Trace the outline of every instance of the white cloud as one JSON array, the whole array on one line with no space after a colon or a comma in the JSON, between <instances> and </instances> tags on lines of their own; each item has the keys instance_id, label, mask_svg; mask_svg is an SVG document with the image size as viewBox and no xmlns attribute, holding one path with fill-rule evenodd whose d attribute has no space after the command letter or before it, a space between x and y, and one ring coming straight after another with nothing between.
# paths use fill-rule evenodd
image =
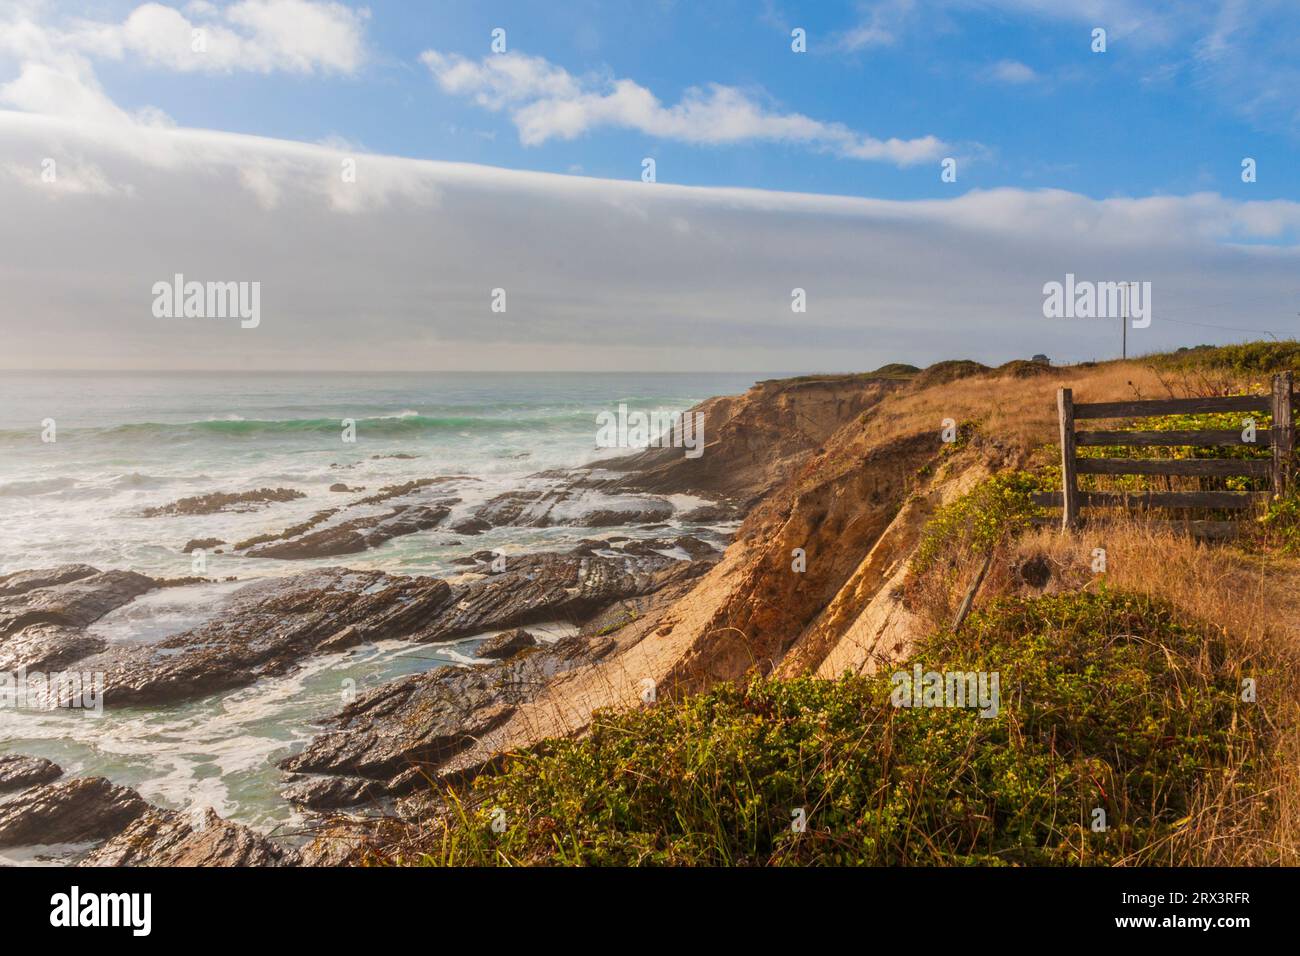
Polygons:
<instances>
[{"instance_id":1,"label":"white cloud","mask_svg":"<svg viewBox=\"0 0 1300 956\"><path fill-rule=\"evenodd\" d=\"M1290 331L1300 253L1300 202L1241 202L1214 195L1097 200L1067 192L999 189L943 200L893 201L601 180L362 154L316 145L189 129L99 126L14 112L0 112L0 248L6 365L23 367L310 368L846 369L965 356L993 362L1043 351L1058 360L1110 357L1119 331L1110 323L1044 320L1041 287L1071 272L1083 279L1152 281L1155 312L1151 329L1130 332L1130 347L1145 350L1235 338L1163 318ZM178 272L197 280L261 281L263 318L256 331L217 321L154 319L151 284ZM134 197L109 188L55 196L36 173L44 156L57 158L60 178L91 163L103 183L135 183ZM791 315L790 289L807 289L809 312ZM508 313L490 312L490 291L508 289ZM347 159L356 160L356 182L340 175Z\"/></svg>"},{"instance_id":2,"label":"white cloud","mask_svg":"<svg viewBox=\"0 0 1300 956\"><path fill-rule=\"evenodd\" d=\"M23 65L18 78L0 86L0 102L24 111L68 118L85 122L131 122L131 116L111 101L99 87L93 76L84 71L42 63L28 63Z\"/></svg>"},{"instance_id":3,"label":"white cloud","mask_svg":"<svg viewBox=\"0 0 1300 956\"><path fill-rule=\"evenodd\" d=\"M861 14L859 22L840 35L836 44L839 48L851 52L894 45L914 14L916 7L915 0L879 0L868 4L860 4Z\"/></svg>"},{"instance_id":4,"label":"white cloud","mask_svg":"<svg viewBox=\"0 0 1300 956\"><path fill-rule=\"evenodd\" d=\"M988 75L991 79L1001 82L1016 85L1032 83L1039 80L1038 74L1029 66L1018 61L1004 59L992 65L988 71Z\"/></svg>"},{"instance_id":5,"label":"white cloud","mask_svg":"<svg viewBox=\"0 0 1300 956\"><path fill-rule=\"evenodd\" d=\"M121 60L181 72L232 72L355 73L365 60L363 26L370 12L352 10L338 3L309 0L241 0L221 8L202 2L187 5L188 17L176 8L149 2L136 7L121 23L80 19L51 24L37 22L38 5L22 4L10 8L7 21L0 13L0 55L18 62L18 76L0 84L0 103L26 111L99 123L166 122L165 116L149 106L135 115L119 108L101 89L93 69L94 60Z\"/></svg>"},{"instance_id":6,"label":"white cloud","mask_svg":"<svg viewBox=\"0 0 1300 956\"><path fill-rule=\"evenodd\" d=\"M354 11L338 3L309 0L242 0L224 7L197 0L184 7L190 18L175 8L149 2L138 6L120 23L77 19L52 24L40 22L41 3L16 3L0 16L0 58L17 62L17 75L7 81L0 77L0 106L104 127L169 126L173 121L162 111L149 105L131 112L120 107L103 91L93 69L95 60L124 60L175 71L327 72L352 73L364 62L363 25L370 11ZM254 172L244 182L267 203L274 200L267 184ZM167 163L166 146L161 154L143 158L155 163ZM126 136L122 141L129 146L140 141Z\"/></svg>"},{"instance_id":7,"label":"white cloud","mask_svg":"<svg viewBox=\"0 0 1300 956\"><path fill-rule=\"evenodd\" d=\"M365 9L357 13L342 4L312 0L243 0L219 9L206 4L187 8L192 19L173 7L148 2L134 9L122 23L78 21L57 33L57 43L93 56L114 59L127 58L179 71L312 73L319 72L354 73L364 61L363 26L369 14Z\"/></svg>"},{"instance_id":8,"label":"white cloud","mask_svg":"<svg viewBox=\"0 0 1300 956\"><path fill-rule=\"evenodd\" d=\"M796 113L771 112L742 90L718 84L688 89L678 103L666 107L653 92L629 79L581 79L543 58L515 53L493 54L476 61L458 55L429 50L420 56L443 91L468 98L493 111L508 111L524 145L538 145L555 138L570 140L602 127L633 129L651 136L695 144L715 145L757 141L794 143L852 158L884 161L904 166L939 158L949 147L935 136L881 139L856 132L839 123L828 123Z\"/></svg>"}]
</instances>

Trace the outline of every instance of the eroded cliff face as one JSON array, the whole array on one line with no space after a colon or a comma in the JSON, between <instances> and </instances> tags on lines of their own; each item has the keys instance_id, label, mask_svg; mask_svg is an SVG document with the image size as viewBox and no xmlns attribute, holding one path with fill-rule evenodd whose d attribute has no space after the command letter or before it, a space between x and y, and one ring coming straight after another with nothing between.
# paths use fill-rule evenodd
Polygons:
<instances>
[{"instance_id":1,"label":"eroded cliff face","mask_svg":"<svg viewBox=\"0 0 1300 956\"><path fill-rule=\"evenodd\" d=\"M923 631L902 601L902 577L930 514L994 469L1011 464L1007 450L977 441L957 452L941 440L941 420L901 415L891 403L907 399L907 388L892 381L865 389L867 405L799 459L786 464L787 477L750 512L721 561L678 595L663 595L632 622L613 633L616 649L589 666L565 671L441 770L459 775L489 761L495 753L526 747L542 738L582 732L595 708L638 706L657 697L699 692L719 681L740 679L752 669L786 675L809 673L832 677L847 670L862 671L905 657ZM790 397L782 390L761 387L728 401L733 421L773 421ZM771 472L737 467L732 486L757 487ZM719 450L718 458L738 462L751 452ZM661 491L684 490L670 484Z\"/></svg>"},{"instance_id":2,"label":"eroded cliff face","mask_svg":"<svg viewBox=\"0 0 1300 956\"><path fill-rule=\"evenodd\" d=\"M600 467L628 474L612 483L622 489L663 493L693 493L732 500L747 509L794 473L809 454L888 395L906 386L898 379L847 374L759 382L743 395L710 398L686 414L703 414L705 447L698 458L687 459L680 448L651 448L639 453L603 462Z\"/></svg>"}]
</instances>

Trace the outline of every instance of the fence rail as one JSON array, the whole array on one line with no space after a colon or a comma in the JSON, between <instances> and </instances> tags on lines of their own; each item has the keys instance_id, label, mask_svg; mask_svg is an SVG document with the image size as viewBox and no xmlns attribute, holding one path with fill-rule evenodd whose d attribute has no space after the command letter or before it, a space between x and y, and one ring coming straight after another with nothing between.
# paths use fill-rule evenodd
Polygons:
<instances>
[{"instance_id":1,"label":"fence rail","mask_svg":"<svg viewBox=\"0 0 1300 956\"><path fill-rule=\"evenodd\" d=\"M1131 475L1270 478L1271 492L1279 495L1290 488L1294 451L1292 373L1287 372L1274 376L1271 394L1237 396L1075 404L1071 388L1058 389L1063 491L1034 496L1038 505L1062 508L1062 528L1078 527L1083 507L1128 507L1231 510L1246 511L1268 495L1264 493L1229 491L1130 491L1080 492L1078 475ZM1226 412L1270 412L1273 427L1254 431L1217 429L1165 431L1110 430L1076 430L1076 421ZM1271 459L1215 459L1171 460L1124 458L1079 458L1077 448L1101 446L1142 447L1247 447L1272 449ZM1216 521L1188 521L1189 528L1202 527L1210 536L1221 537L1235 523Z\"/></svg>"}]
</instances>

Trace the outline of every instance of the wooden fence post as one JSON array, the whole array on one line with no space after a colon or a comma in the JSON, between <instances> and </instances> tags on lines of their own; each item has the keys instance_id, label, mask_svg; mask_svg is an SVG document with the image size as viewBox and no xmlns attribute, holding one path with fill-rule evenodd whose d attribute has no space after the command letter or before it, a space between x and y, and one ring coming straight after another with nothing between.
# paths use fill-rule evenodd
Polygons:
<instances>
[{"instance_id":1,"label":"wooden fence post","mask_svg":"<svg viewBox=\"0 0 1300 956\"><path fill-rule=\"evenodd\" d=\"M1292 408L1292 373L1288 371L1274 376L1272 394L1273 440L1272 492L1276 495L1286 495L1290 489L1292 474L1292 459L1294 447L1294 428Z\"/></svg>"},{"instance_id":2,"label":"wooden fence post","mask_svg":"<svg viewBox=\"0 0 1300 956\"><path fill-rule=\"evenodd\" d=\"M1062 507L1062 530L1068 530L1078 526L1079 504L1076 469L1076 443L1074 413L1074 406L1071 388L1058 388L1058 407L1060 419L1060 442L1062 457L1062 476L1063 482Z\"/></svg>"}]
</instances>

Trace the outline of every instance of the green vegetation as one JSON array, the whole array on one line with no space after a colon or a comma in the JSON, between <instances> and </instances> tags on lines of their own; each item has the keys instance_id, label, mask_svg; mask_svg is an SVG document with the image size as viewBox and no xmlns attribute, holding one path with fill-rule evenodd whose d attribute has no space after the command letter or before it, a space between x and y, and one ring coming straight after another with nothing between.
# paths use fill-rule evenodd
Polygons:
<instances>
[{"instance_id":1,"label":"green vegetation","mask_svg":"<svg viewBox=\"0 0 1300 956\"><path fill-rule=\"evenodd\" d=\"M973 360L948 360L936 363L923 370L915 379L916 389L922 389L951 382L990 371L989 367Z\"/></svg>"},{"instance_id":2,"label":"green vegetation","mask_svg":"<svg viewBox=\"0 0 1300 956\"><path fill-rule=\"evenodd\" d=\"M1266 510L1258 519L1259 526L1264 535L1266 544L1271 544L1283 552L1290 554L1300 554L1300 492L1294 490L1285 497L1276 496L1270 500Z\"/></svg>"},{"instance_id":3,"label":"green vegetation","mask_svg":"<svg viewBox=\"0 0 1300 956\"><path fill-rule=\"evenodd\" d=\"M948 559L961 555L985 554L1006 537L1028 528L1032 519L1045 513L1043 509L1033 503L1033 494L1052 490L1044 476L1020 471L997 473L949 504L939 509L927 525L911 565L914 576L925 574Z\"/></svg>"},{"instance_id":4,"label":"green vegetation","mask_svg":"<svg viewBox=\"0 0 1300 956\"><path fill-rule=\"evenodd\" d=\"M1261 442L1258 447L1243 445L1212 447L1172 446L1085 446L1078 449L1079 458L1126 458L1172 460L1203 459L1228 459L1271 460L1270 448L1264 441L1272 425L1272 415L1266 412L1225 412L1172 415L1135 420L1118 427L1141 431L1189 431L1218 430L1241 431L1247 418L1253 420ZM1152 488L1154 479L1150 476L1080 476L1080 490L1112 490L1135 491ZM1268 489L1268 478L1227 477L1180 479L1202 490L1222 490L1255 491Z\"/></svg>"},{"instance_id":5,"label":"green vegetation","mask_svg":"<svg viewBox=\"0 0 1300 956\"><path fill-rule=\"evenodd\" d=\"M1300 340L1257 341L1225 346L1200 346L1175 352L1149 356L1144 360L1156 367L1187 371L1206 370L1225 370L1240 375L1270 374L1287 370L1300 371Z\"/></svg>"},{"instance_id":6,"label":"green vegetation","mask_svg":"<svg viewBox=\"0 0 1300 956\"><path fill-rule=\"evenodd\" d=\"M903 363L886 363L870 374L876 376L896 377L905 376L911 376L921 372L920 368L914 365Z\"/></svg>"},{"instance_id":7,"label":"green vegetation","mask_svg":"<svg viewBox=\"0 0 1300 956\"><path fill-rule=\"evenodd\" d=\"M926 670L999 673L1001 709L992 719L963 708L903 708L892 706L889 676L752 681L746 687L724 684L705 694L632 711L595 713L588 737L548 741L535 752L511 756L499 773L481 776L466 801L453 796L452 814L427 828L419 848L392 862L426 864L779 865L783 864L992 865L1180 862L1172 847L1195 817L1199 788L1223 779L1222 768L1248 766L1264 733L1261 708L1239 703L1239 675L1228 671L1217 628L1201 632L1178 621L1168 607L1142 597L1105 592L1001 601L971 618L960 639L943 632L923 644L914 660ZM1097 807L1106 813L1106 831L1092 829ZM807 816L804 833L791 828L799 808Z\"/></svg>"}]
</instances>

